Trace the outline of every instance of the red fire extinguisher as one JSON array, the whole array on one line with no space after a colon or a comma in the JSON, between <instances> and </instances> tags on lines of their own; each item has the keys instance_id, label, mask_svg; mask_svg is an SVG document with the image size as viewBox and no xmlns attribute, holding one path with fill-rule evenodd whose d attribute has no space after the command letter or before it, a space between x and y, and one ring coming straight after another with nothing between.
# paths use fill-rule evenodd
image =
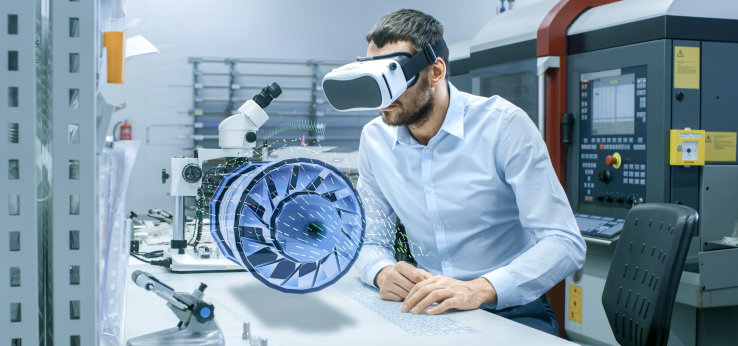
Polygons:
<instances>
[{"instance_id":1,"label":"red fire extinguisher","mask_svg":"<svg viewBox=\"0 0 738 346\"><path fill-rule=\"evenodd\" d=\"M131 125L127 123L127 119L120 127L119 141L120 140L131 140L132 138L132 127Z\"/></svg>"}]
</instances>

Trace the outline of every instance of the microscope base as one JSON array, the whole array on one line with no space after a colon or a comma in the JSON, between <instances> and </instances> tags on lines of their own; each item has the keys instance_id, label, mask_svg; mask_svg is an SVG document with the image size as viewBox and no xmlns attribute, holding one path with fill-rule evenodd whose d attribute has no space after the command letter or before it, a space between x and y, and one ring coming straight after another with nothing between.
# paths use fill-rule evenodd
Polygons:
<instances>
[{"instance_id":1,"label":"microscope base","mask_svg":"<svg viewBox=\"0 0 738 346\"><path fill-rule=\"evenodd\" d=\"M171 257L172 261L169 270L173 272L187 272L210 271L244 271L243 268L226 258L222 257L204 259L196 257L191 247L189 247L185 250L185 254L177 254L175 249L170 249L166 255L166 256Z\"/></svg>"},{"instance_id":2,"label":"microscope base","mask_svg":"<svg viewBox=\"0 0 738 346\"><path fill-rule=\"evenodd\" d=\"M145 335L130 339L127 343L127 346L149 346L172 345L196 345L219 346L225 345L225 339L220 329L214 324L216 329L197 332L192 331L188 329L181 329L176 327Z\"/></svg>"}]
</instances>

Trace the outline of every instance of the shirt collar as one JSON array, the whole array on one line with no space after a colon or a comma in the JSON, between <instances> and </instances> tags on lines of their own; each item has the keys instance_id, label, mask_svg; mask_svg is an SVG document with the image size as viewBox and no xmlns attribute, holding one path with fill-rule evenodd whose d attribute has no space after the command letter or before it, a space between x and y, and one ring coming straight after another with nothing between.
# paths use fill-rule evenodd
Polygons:
<instances>
[{"instance_id":1,"label":"shirt collar","mask_svg":"<svg viewBox=\"0 0 738 346\"><path fill-rule=\"evenodd\" d=\"M462 98L458 89L449 82L448 84L449 90L449 106L444 121L440 130L452 135L460 139L464 139L464 127L463 123L464 111L464 99ZM392 148L392 151L398 143L410 144L414 142L414 140L407 127L408 126L395 126L395 137Z\"/></svg>"}]
</instances>

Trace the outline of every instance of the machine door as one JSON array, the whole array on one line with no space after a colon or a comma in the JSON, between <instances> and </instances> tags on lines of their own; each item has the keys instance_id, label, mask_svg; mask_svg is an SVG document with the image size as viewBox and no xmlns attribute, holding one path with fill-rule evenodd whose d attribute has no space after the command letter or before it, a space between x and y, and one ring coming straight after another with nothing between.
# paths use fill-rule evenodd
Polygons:
<instances>
[{"instance_id":1,"label":"machine door","mask_svg":"<svg viewBox=\"0 0 738 346\"><path fill-rule=\"evenodd\" d=\"M536 59L523 60L499 64L476 69L470 71L472 82L472 93L478 95L488 97L495 95L499 95L524 110L533 121L537 124L537 115L538 99L536 68Z\"/></svg>"}]
</instances>

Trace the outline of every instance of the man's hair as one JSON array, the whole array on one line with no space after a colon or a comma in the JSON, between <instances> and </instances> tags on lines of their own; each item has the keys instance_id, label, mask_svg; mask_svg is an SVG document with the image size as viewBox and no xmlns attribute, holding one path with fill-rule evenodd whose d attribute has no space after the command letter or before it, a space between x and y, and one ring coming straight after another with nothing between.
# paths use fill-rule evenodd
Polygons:
<instances>
[{"instance_id":1,"label":"man's hair","mask_svg":"<svg viewBox=\"0 0 738 346\"><path fill-rule=\"evenodd\" d=\"M380 48L389 43L394 43L400 41L410 41L414 48L414 54L422 50L427 43L432 44L439 40L443 39L444 29L442 24L432 16L416 10L408 9L401 9L388 14L382 17L366 35L367 42L373 42ZM448 59L450 51L446 48L435 52L438 57L442 58L446 65L446 79L448 79L450 74L449 63Z\"/></svg>"}]
</instances>

